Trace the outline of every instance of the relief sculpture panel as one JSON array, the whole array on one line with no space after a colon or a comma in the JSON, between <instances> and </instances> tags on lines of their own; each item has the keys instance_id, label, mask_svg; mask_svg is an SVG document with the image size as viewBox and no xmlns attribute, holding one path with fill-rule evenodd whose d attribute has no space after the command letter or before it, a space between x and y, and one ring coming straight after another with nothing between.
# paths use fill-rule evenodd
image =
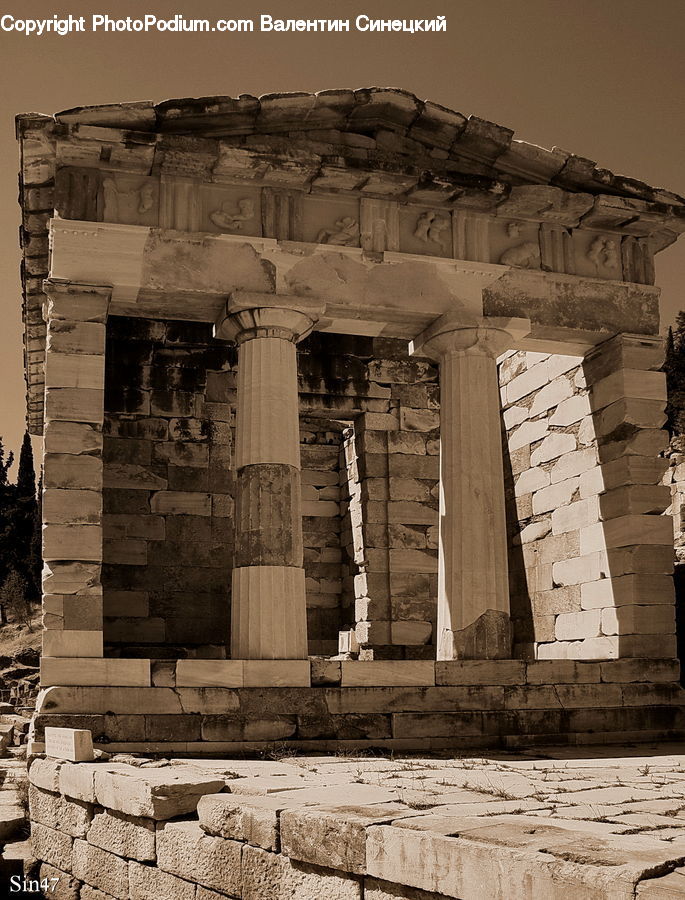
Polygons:
<instances>
[{"instance_id":1,"label":"relief sculpture panel","mask_svg":"<svg viewBox=\"0 0 685 900\"><path fill-rule=\"evenodd\" d=\"M124 176L116 174L102 173L100 192L100 204L102 212L102 221L110 223L151 226L157 225L159 220L159 182L151 177Z\"/></svg>"},{"instance_id":2,"label":"relief sculpture panel","mask_svg":"<svg viewBox=\"0 0 685 900\"><path fill-rule=\"evenodd\" d=\"M261 193L259 189L238 186L210 185L203 185L201 189L202 196L201 209L201 230L216 233L256 236L262 235Z\"/></svg>"},{"instance_id":3,"label":"relief sculpture panel","mask_svg":"<svg viewBox=\"0 0 685 900\"><path fill-rule=\"evenodd\" d=\"M452 224L450 211L446 209L435 209L416 207L408 207L401 210L400 215L400 247L403 252L441 257L452 257Z\"/></svg>"}]
</instances>

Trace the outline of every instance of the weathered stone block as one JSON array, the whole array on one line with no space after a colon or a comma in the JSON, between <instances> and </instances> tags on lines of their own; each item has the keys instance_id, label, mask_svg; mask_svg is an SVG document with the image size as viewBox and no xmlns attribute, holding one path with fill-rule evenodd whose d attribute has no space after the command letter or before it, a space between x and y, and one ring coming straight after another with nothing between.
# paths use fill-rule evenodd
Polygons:
<instances>
[{"instance_id":1,"label":"weathered stone block","mask_svg":"<svg viewBox=\"0 0 685 900\"><path fill-rule=\"evenodd\" d=\"M133 770L127 768L118 772L95 771L95 792L99 804L109 809L133 816L162 820L196 811L199 797L207 793L216 793L224 788L224 781L198 772L185 772L181 769Z\"/></svg>"},{"instance_id":2,"label":"weathered stone block","mask_svg":"<svg viewBox=\"0 0 685 900\"><path fill-rule=\"evenodd\" d=\"M239 896L241 892L241 843L205 834L197 822L175 822L166 824L157 831L157 853L158 867L163 871L185 878L212 889Z\"/></svg>"},{"instance_id":3,"label":"weathered stone block","mask_svg":"<svg viewBox=\"0 0 685 900\"><path fill-rule=\"evenodd\" d=\"M627 431L626 426L635 426L635 429L642 428L661 428L666 421L665 406L664 400L645 400L630 398L626 398L615 401L594 415L594 427L597 438L603 439L618 431Z\"/></svg>"},{"instance_id":4,"label":"weathered stone block","mask_svg":"<svg viewBox=\"0 0 685 900\"><path fill-rule=\"evenodd\" d=\"M41 683L44 688L53 685L81 685L85 683L90 686L104 685L131 686L150 686L150 661L143 659L119 659L89 658L87 668L77 659L42 658L41 663Z\"/></svg>"},{"instance_id":5,"label":"weathered stone block","mask_svg":"<svg viewBox=\"0 0 685 900\"><path fill-rule=\"evenodd\" d=\"M73 872L74 876L94 887L120 900L128 900L129 896L128 865L126 861L115 855L107 852L80 839L75 839L73 850Z\"/></svg>"},{"instance_id":6,"label":"weathered stone block","mask_svg":"<svg viewBox=\"0 0 685 900\"><path fill-rule=\"evenodd\" d=\"M79 489L85 490L100 491L102 487L102 460L94 456L86 455L75 455L59 453L46 453L44 460L44 485L46 490L50 488Z\"/></svg>"},{"instance_id":7,"label":"weathered stone block","mask_svg":"<svg viewBox=\"0 0 685 900\"><path fill-rule=\"evenodd\" d=\"M89 843L122 857L132 858L142 862L155 860L155 823L152 819L128 816L114 811L104 810L94 816L87 833L87 839Z\"/></svg>"},{"instance_id":8,"label":"weathered stone block","mask_svg":"<svg viewBox=\"0 0 685 900\"><path fill-rule=\"evenodd\" d=\"M47 560L65 560L102 561L102 532L99 525L55 524L45 524L43 528L43 557Z\"/></svg>"},{"instance_id":9,"label":"weathered stone block","mask_svg":"<svg viewBox=\"0 0 685 900\"><path fill-rule=\"evenodd\" d=\"M607 607L617 607L629 604L674 604L674 588L671 576L651 574L652 575L626 575L615 578L605 578L581 585L581 604L584 609Z\"/></svg>"},{"instance_id":10,"label":"weathered stone block","mask_svg":"<svg viewBox=\"0 0 685 900\"><path fill-rule=\"evenodd\" d=\"M551 482L554 483L562 482L575 476L579 476L591 469L597 464L597 452L594 446L586 449L576 450L563 455L555 462L550 471Z\"/></svg>"},{"instance_id":11,"label":"weathered stone block","mask_svg":"<svg viewBox=\"0 0 685 900\"><path fill-rule=\"evenodd\" d=\"M44 453L59 454L71 454L75 455L97 453L102 450L103 440L102 432L93 424L54 421L46 425L44 440Z\"/></svg>"},{"instance_id":12,"label":"weathered stone block","mask_svg":"<svg viewBox=\"0 0 685 900\"><path fill-rule=\"evenodd\" d=\"M91 805L77 801L69 801L57 793L48 792L31 785L29 789L29 801L30 815L32 820L66 834L84 839L93 816L93 809Z\"/></svg>"},{"instance_id":13,"label":"weathered stone block","mask_svg":"<svg viewBox=\"0 0 685 900\"><path fill-rule=\"evenodd\" d=\"M198 816L200 828L207 834L226 839L242 841L276 852L280 849L279 818L282 810L298 804L297 798L283 798L277 793L272 795L260 796L221 794L203 796L198 805Z\"/></svg>"},{"instance_id":14,"label":"weathered stone block","mask_svg":"<svg viewBox=\"0 0 685 900\"><path fill-rule=\"evenodd\" d=\"M89 322L76 322L63 320L50 322L46 348L54 353L69 353L93 355L104 355L105 349L105 325L101 323Z\"/></svg>"},{"instance_id":15,"label":"weathered stone block","mask_svg":"<svg viewBox=\"0 0 685 900\"><path fill-rule=\"evenodd\" d=\"M640 606L630 604L614 608L604 608L601 612L601 628L603 634L612 635L628 635L675 634L675 604Z\"/></svg>"},{"instance_id":16,"label":"weathered stone block","mask_svg":"<svg viewBox=\"0 0 685 900\"><path fill-rule=\"evenodd\" d=\"M196 900L197 885L194 883L167 873L156 867L147 866L135 861L128 862L129 872L130 900L183 900Z\"/></svg>"},{"instance_id":17,"label":"weathered stone block","mask_svg":"<svg viewBox=\"0 0 685 900\"><path fill-rule=\"evenodd\" d=\"M87 900L86 894L83 893L83 889L79 892L81 882L65 872L46 863L41 863L38 876L41 881L46 881L50 888L48 888L51 900L80 900L80 898Z\"/></svg>"},{"instance_id":18,"label":"weathered stone block","mask_svg":"<svg viewBox=\"0 0 685 900\"><path fill-rule=\"evenodd\" d=\"M589 396L586 394L579 394L563 401L557 408L550 418L548 423L552 426L568 426L590 415L591 410Z\"/></svg>"},{"instance_id":19,"label":"weathered stone block","mask_svg":"<svg viewBox=\"0 0 685 900\"><path fill-rule=\"evenodd\" d=\"M43 632L41 670L45 666L49 667L48 658L80 658L97 659L103 656L103 638L101 630L72 630L66 631L52 630ZM87 677L87 673L83 673L83 676ZM43 680L41 684L47 684Z\"/></svg>"},{"instance_id":20,"label":"weathered stone block","mask_svg":"<svg viewBox=\"0 0 685 900\"><path fill-rule=\"evenodd\" d=\"M64 764L62 760L36 758L31 762L28 773L29 783L40 790L53 793L59 793L60 789L60 784L59 780L60 770Z\"/></svg>"},{"instance_id":21,"label":"weathered stone block","mask_svg":"<svg viewBox=\"0 0 685 900\"><path fill-rule=\"evenodd\" d=\"M362 686L431 685L435 684L435 663L431 661L402 661L342 661L342 687Z\"/></svg>"},{"instance_id":22,"label":"weathered stone block","mask_svg":"<svg viewBox=\"0 0 685 900\"><path fill-rule=\"evenodd\" d=\"M99 524L102 512L102 495L99 491L79 490L65 490L52 488L44 491L43 496L43 522L47 524Z\"/></svg>"},{"instance_id":23,"label":"weathered stone block","mask_svg":"<svg viewBox=\"0 0 685 900\"><path fill-rule=\"evenodd\" d=\"M599 610L590 610L585 612L561 614L556 617L555 634L557 640L581 640L601 636L601 615Z\"/></svg>"},{"instance_id":24,"label":"weathered stone block","mask_svg":"<svg viewBox=\"0 0 685 900\"><path fill-rule=\"evenodd\" d=\"M368 827L390 821L405 810L391 803L356 807L328 805L312 808L286 809L282 811L280 821L282 852L291 859L352 873L364 874L366 870L366 844Z\"/></svg>"},{"instance_id":25,"label":"weathered stone block","mask_svg":"<svg viewBox=\"0 0 685 900\"><path fill-rule=\"evenodd\" d=\"M667 509L671 501L670 490L667 485L647 484L637 484L618 487L600 495L600 512L603 520L613 519L626 515L659 515Z\"/></svg>"},{"instance_id":26,"label":"weathered stone block","mask_svg":"<svg viewBox=\"0 0 685 900\"><path fill-rule=\"evenodd\" d=\"M522 684L525 679L526 664L522 661L516 660L451 660L449 661L436 661L435 666L435 675L436 685L491 685Z\"/></svg>"},{"instance_id":27,"label":"weathered stone block","mask_svg":"<svg viewBox=\"0 0 685 900\"><path fill-rule=\"evenodd\" d=\"M600 679L600 665L595 663L561 659L540 660L530 661L526 663L526 680L528 684L547 684L551 685L597 683Z\"/></svg>"},{"instance_id":28,"label":"weathered stone block","mask_svg":"<svg viewBox=\"0 0 685 900\"><path fill-rule=\"evenodd\" d=\"M72 873L72 854L73 838L64 832L32 821L31 828L32 851L36 859L46 862L67 873Z\"/></svg>"},{"instance_id":29,"label":"weathered stone block","mask_svg":"<svg viewBox=\"0 0 685 900\"><path fill-rule=\"evenodd\" d=\"M587 527L581 527L581 553L586 554L596 551L610 550L635 545L664 545L672 542L672 521L669 517L653 515L628 515L594 524L586 523ZM589 501L579 501L584 504Z\"/></svg>"},{"instance_id":30,"label":"weathered stone block","mask_svg":"<svg viewBox=\"0 0 685 900\"><path fill-rule=\"evenodd\" d=\"M536 449L531 454L531 466L537 466L538 464L552 460L576 450L577 442L574 435L560 432L548 435Z\"/></svg>"},{"instance_id":31,"label":"weathered stone block","mask_svg":"<svg viewBox=\"0 0 685 900\"><path fill-rule=\"evenodd\" d=\"M532 508L535 515L554 510L569 503L578 489L579 485L579 478L575 477L551 485L538 491L533 495Z\"/></svg>"},{"instance_id":32,"label":"weathered stone block","mask_svg":"<svg viewBox=\"0 0 685 900\"><path fill-rule=\"evenodd\" d=\"M102 390L82 387L47 387L45 394L45 413L46 421L61 421L98 424L102 422L104 413L104 400Z\"/></svg>"},{"instance_id":33,"label":"weathered stone block","mask_svg":"<svg viewBox=\"0 0 685 900\"><path fill-rule=\"evenodd\" d=\"M618 400L625 398L635 398L649 400L666 400L666 377L663 372L647 371L636 369L623 368L605 377L591 386L590 395L593 410L599 410Z\"/></svg>"},{"instance_id":34,"label":"weathered stone block","mask_svg":"<svg viewBox=\"0 0 685 900\"><path fill-rule=\"evenodd\" d=\"M540 467L535 467L522 472L516 480L514 492L516 496L522 496L529 493L535 492L547 487L550 483L550 475L548 471L544 470Z\"/></svg>"},{"instance_id":35,"label":"weathered stone block","mask_svg":"<svg viewBox=\"0 0 685 900\"><path fill-rule=\"evenodd\" d=\"M164 515L180 515L207 516L211 515L211 495L206 493L198 492L159 491L152 496L150 503L152 513Z\"/></svg>"},{"instance_id":36,"label":"weathered stone block","mask_svg":"<svg viewBox=\"0 0 685 900\"><path fill-rule=\"evenodd\" d=\"M243 900L264 900L267 896L271 900L288 900L295 897L305 900L320 900L324 897L328 900L358 900L362 897L360 881L344 874L300 863L286 857L248 846L243 852Z\"/></svg>"},{"instance_id":37,"label":"weathered stone block","mask_svg":"<svg viewBox=\"0 0 685 900\"><path fill-rule=\"evenodd\" d=\"M402 407L400 409L400 430L408 432L428 432L438 428L440 423L438 412L426 409L417 409Z\"/></svg>"},{"instance_id":38,"label":"weathered stone block","mask_svg":"<svg viewBox=\"0 0 685 900\"><path fill-rule=\"evenodd\" d=\"M522 450L525 448L528 454L530 453L529 446L533 443L546 437L549 433L548 424L545 419L540 419L535 421L527 421L509 435L508 440L508 447L510 454L518 450Z\"/></svg>"},{"instance_id":39,"label":"weathered stone block","mask_svg":"<svg viewBox=\"0 0 685 900\"><path fill-rule=\"evenodd\" d=\"M680 662L675 659L622 659L600 663L602 681L612 683L651 682L655 683L670 682L677 682L680 677Z\"/></svg>"},{"instance_id":40,"label":"weathered stone block","mask_svg":"<svg viewBox=\"0 0 685 900\"><path fill-rule=\"evenodd\" d=\"M570 532L592 525L598 521L599 515L599 505L596 497L591 497L584 500L578 500L565 507L555 509L552 513L552 530L554 535ZM588 553L600 548L593 548L585 550L581 547L581 553Z\"/></svg>"}]
</instances>

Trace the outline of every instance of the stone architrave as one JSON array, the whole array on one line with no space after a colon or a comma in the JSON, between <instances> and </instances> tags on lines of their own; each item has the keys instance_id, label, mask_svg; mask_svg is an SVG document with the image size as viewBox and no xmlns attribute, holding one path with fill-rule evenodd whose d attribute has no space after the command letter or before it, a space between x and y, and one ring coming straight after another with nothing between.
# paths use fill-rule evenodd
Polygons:
<instances>
[{"instance_id":1,"label":"stone architrave","mask_svg":"<svg viewBox=\"0 0 685 900\"><path fill-rule=\"evenodd\" d=\"M232 579L231 656L235 659L305 659L308 653L302 535L296 343L308 335L323 311L323 305L275 295L234 293L215 329L215 337L234 340L238 346L237 416L235 464L237 472L235 525L236 533L235 563Z\"/></svg>"},{"instance_id":2,"label":"stone architrave","mask_svg":"<svg viewBox=\"0 0 685 900\"><path fill-rule=\"evenodd\" d=\"M439 362L441 394L440 421L440 511L437 635L437 660L511 657L511 638L504 484L497 357L530 331L530 324L526 319L482 318L469 325L444 315L417 337L411 346L411 354L431 357Z\"/></svg>"},{"instance_id":3,"label":"stone architrave","mask_svg":"<svg viewBox=\"0 0 685 900\"><path fill-rule=\"evenodd\" d=\"M104 413L105 351L106 324L112 289L107 287L46 281L43 288L45 294L44 315L47 326L45 378L45 409L43 499L43 657L103 657L103 607L101 577L102 555L102 433Z\"/></svg>"}]
</instances>

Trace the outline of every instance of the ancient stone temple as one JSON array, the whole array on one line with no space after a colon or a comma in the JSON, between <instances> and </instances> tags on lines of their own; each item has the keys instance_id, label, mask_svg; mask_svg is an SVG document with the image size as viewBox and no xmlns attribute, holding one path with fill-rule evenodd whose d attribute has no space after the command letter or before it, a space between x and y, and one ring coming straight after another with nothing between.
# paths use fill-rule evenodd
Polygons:
<instances>
[{"instance_id":1,"label":"ancient stone temple","mask_svg":"<svg viewBox=\"0 0 685 900\"><path fill-rule=\"evenodd\" d=\"M287 742L306 750L338 747L441 748L671 737L684 731L675 637L670 492L665 484L665 381L653 258L685 229L684 198L601 168L588 159L514 140L512 131L390 88L124 104L18 116L29 427L44 438L44 642L36 740L46 724L89 728L100 747L180 754L227 753Z\"/></svg>"}]
</instances>

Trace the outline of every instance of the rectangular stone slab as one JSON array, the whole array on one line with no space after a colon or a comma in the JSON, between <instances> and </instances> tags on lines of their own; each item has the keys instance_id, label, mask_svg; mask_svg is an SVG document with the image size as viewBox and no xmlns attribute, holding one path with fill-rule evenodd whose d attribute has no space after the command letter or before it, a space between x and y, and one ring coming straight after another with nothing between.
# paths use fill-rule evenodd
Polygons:
<instances>
[{"instance_id":1,"label":"rectangular stone slab","mask_svg":"<svg viewBox=\"0 0 685 900\"><path fill-rule=\"evenodd\" d=\"M88 729L78 729L54 727L47 726L45 730L45 751L48 756L76 762L85 761L90 761L94 759L92 735Z\"/></svg>"}]
</instances>

